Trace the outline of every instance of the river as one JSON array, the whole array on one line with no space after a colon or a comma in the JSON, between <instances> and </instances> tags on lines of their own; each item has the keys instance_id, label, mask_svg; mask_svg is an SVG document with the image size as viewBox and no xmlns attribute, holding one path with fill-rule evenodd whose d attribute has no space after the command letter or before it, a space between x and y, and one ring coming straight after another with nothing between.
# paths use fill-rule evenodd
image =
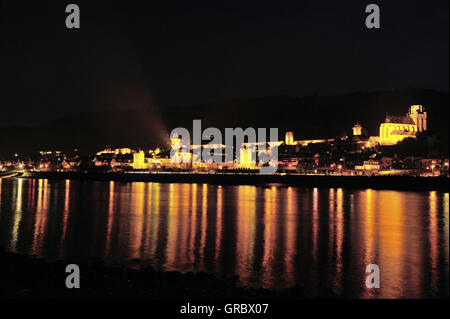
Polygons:
<instances>
[{"instance_id":1,"label":"river","mask_svg":"<svg viewBox=\"0 0 450 319\"><path fill-rule=\"evenodd\" d=\"M51 260L58 259L88 261L100 258L108 263L118 263L134 267L151 265L160 270L199 271L221 274L235 274L239 276L238 285L249 287L281 288L301 284L312 298L330 289L339 296L354 298L424 298L449 296L449 193L433 191L425 192L413 192L382 190L350 190L339 188L306 188L277 185L251 186L226 186L202 184L160 183L133 182L129 183L12 178L0 180L0 247L6 250ZM365 286L366 268L370 264L377 264L380 270L380 289L370 289Z\"/></svg>"}]
</instances>

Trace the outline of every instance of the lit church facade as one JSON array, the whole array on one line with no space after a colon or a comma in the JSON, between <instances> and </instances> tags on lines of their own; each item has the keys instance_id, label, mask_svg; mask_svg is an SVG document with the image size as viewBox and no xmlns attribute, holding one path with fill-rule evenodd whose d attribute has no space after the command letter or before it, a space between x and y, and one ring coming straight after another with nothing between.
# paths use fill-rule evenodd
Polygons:
<instances>
[{"instance_id":1,"label":"lit church facade","mask_svg":"<svg viewBox=\"0 0 450 319\"><path fill-rule=\"evenodd\" d=\"M380 126L379 144L383 145L393 145L408 137L415 138L418 132L427 131L427 113L422 105L412 105L409 110L409 113L405 116L393 116L387 115L385 121Z\"/></svg>"}]
</instances>

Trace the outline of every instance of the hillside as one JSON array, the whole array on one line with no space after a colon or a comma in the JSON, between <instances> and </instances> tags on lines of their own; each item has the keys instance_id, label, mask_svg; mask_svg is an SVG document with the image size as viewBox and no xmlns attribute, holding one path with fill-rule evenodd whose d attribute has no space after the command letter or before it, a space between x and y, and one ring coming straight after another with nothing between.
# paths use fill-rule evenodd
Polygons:
<instances>
[{"instance_id":1,"label":"hillside","mask_svg":"<svg viewBox=\"0 0 450 319\"><path fill-rule=\"evenodd\" d=\"M159 115L143 110L126 110L118 111L81 113L56 120L44 125L32 127L0 127L0 155L6 155L17 152L30 154L40 149L54 149L69 150L77 148L87 151L95 151L107 145L120 146L141 147L145 148L158 146L168 142L168 135L171 129L180 126L192 129L192 119L201 119L203 128L213 126L222 129L226 127L278 127L281 139L285 131L293 130L296 139L335 137L345 133L350 134L352 126L358 121L368 130L370 135L378 135L378 128L386 113L404 115L411 104L423 104L428 112L429 133L438 135L448 143L449 96L447 92L441 92L419 89L407 89L385 92L361 92L327 96L292 97L286 96L258 98L245 100L233 100L188 107L173 107L161 109Z\"/></svg>"}]
</instances>

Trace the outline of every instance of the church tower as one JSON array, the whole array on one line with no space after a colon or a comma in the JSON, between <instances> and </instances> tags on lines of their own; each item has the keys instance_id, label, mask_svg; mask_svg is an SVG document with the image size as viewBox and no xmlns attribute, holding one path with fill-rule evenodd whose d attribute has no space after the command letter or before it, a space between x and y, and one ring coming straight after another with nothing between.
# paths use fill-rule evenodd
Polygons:
<instances>
[{"instance_id":1,"label":"church tower","mask_svg":"<svg viewBox=\"0 0 450 319\"><path fill-rule=\"evenodd\" d=\"M354 136L358 136L362 135L362 126L358 123L357 123L352 127L353 133Z\"/></svg>"},{"instance_id":2,"label":"church tower","mask_svg":"<svg viewBox=\"0 0 450 319\"><path fill-rule=\"evenodd\" d=\"M296 145L296 143L294 141L294 137L293 132L289 131L291 132L286 132L285 137L285 144L288 145Z\"/></svg>"},{"instance_id":3,"label":"church tower","mask_svg":"<svg viewBox=\"0 0 450 319\"><path fill-rule=\"evenodd\" d=\"M409 111L408 116L412 118L414 122L417 127L417 132L422 132L427 130L427 113L422 105L412 105Z\"/></svg>"}]
</instances>

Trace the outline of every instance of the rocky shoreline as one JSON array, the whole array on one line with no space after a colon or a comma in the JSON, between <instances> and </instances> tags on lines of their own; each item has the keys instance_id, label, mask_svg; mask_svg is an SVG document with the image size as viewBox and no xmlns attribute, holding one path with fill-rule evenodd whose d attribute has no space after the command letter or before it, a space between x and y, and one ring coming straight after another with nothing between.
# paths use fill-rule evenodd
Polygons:
<instances>
[{"instance_id":1,"label":"rocky shoreline","mask_svg":"<svg viewBox=\"0 0 450 319\"><path fill-rule=\"evenodd\" d=\"M203 273L186 273L157 271L152 267L146 267L140 270L131 269L120 265L106 265L101 261L95 261L89 264L80 264L80 289L68 289L65 284L66 277L70 275L64 271L69 261L47 261L9 252L0 252L0 298L139 298L162 299L225 299L229 298L238 299L282 299L289 298L301 299L305 297L304 291L300 286L279 290L271 290L260 288L241 288L236 285L238 277L234 276L219 277L211 274Z\"/></svg>"}]
</instances>

